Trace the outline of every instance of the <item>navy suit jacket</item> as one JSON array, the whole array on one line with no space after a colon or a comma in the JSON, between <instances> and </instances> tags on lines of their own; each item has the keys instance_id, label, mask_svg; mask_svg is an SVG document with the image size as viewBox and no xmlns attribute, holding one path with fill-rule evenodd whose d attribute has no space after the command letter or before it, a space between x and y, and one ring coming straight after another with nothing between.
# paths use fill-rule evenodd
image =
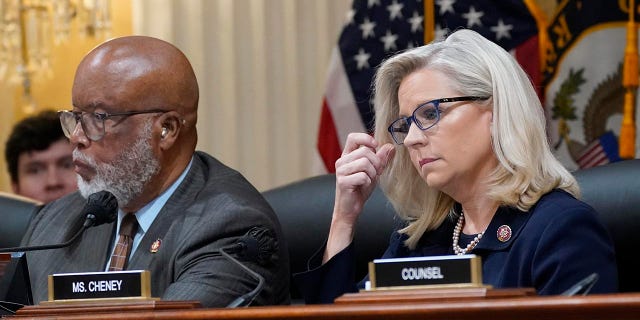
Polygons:
<instances>
[{"instance_id":1,"label":"navy suit jacket","mask_svg":"<svg viewBox=\"0 0 640 320\"><path fill-rule=\"evenodd\" d=\"M265 287L254 301L258 305L289 304L289 271L288 250L276 215L258 191L241 175L205 153L195 152L192 166L182 182L168 200L142 239L126 268L130 270L150 270L152 296L168 300L198 300L206 307L221 307L256 287L257 281L236 265L219 254L220 248L234 244L254 226L266 227L275 233L278 247L271 262L260 264L254 261L242 261L245 265L265 277ZM104 271L115 232L116 222L87 229L80 239L68 248L29 252L27 257L35 303L47 300L47 276L55 273L88 272ZM49 204L35 217L21 243L29 246L62 243L78 231L85 218L81 212L86 202L77 192ZM149 249L158 239L162 242L156 253Z\"/></svg>"},{"instance_id":2,"label":"navy suit jacket","mask_svg":"<svg viewBox=\"0 0 640 320\"><path fill-rule=\"evenodd\" d=\"M499 207L479 243L470 253L478 255L482 258L483 283L491 285L495 288L533 287L539 295L560 294L595 271L599 277L590 293L608 293L617 291L617 272L613 244L607 231L598 218L594 209L563 191L555 190L543 196L529 212L523 212L513 208ZM323 250L319 251L310 261L310 271L294 275L294 279L307 303L330 303L341 294L356 291L358 287L363 288L366 278L356 285L355 280L354 249L351 245L320 267ZM447 218L440 227L424 234L416 248L412 250L405 246L406 235L394 232L391 237L390 244L382 258L391 258L448 255L453 254L452 239L455 222ZM512 229L512 236L505 242L500 241L497 234L499 229L504 224Z\"/></svg>"}]
</instances>

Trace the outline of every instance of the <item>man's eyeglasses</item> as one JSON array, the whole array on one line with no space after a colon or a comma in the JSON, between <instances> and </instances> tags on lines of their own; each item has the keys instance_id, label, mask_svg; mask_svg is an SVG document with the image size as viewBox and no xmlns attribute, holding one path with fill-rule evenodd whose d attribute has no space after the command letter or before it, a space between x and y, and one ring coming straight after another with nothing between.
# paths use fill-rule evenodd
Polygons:
<instances>
[{"instance_id":1,"label":"man's eyeglasses","mask_svg":"<svg viewBox=\"0 0 640 320\"><path fill-rule=\"evenodd\" d=\"M164 110L128 111L130 112L112 113L86 112L65 110L58 112L62 128L64 133L67 138L70 138L76 127L79 121L87 138L93 141L98 141L104 137L105 133L105 120L114 117L126 117L139 114L160 113L168 112Z\"/></svg>"},{"instance_id":2,"label":"man's eyeglasses","mask_svg":"<svg viewBox=\"0 0 640 320\"><path fill-rule=\"evenodd\" d=\"M408 133L412 121L423 131L432 127L440 121L441 113L439 108L439 104L445 102L470 101L486 100L490 97L466 96L460 97L445 98L428 101L418 106L413 112L412 116L408 117L402 117L392 122L388 129L392 137L396 144L402 144Z\"/></svg>"}]
</instances>

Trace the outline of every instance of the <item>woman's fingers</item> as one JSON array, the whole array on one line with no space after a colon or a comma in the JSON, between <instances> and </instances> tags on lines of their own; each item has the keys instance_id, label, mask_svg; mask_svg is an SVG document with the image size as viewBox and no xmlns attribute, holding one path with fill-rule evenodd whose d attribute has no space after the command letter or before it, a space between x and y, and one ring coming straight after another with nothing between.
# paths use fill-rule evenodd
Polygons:
<instances>
[{"instance_id":1,"label":"woman's fingers","mask_svg":"<svg viewBox=\"0 0 640 320\"><path fill-rule=\"evenodd\" d=\"M380 169L379 174L381 174L383 169L385 168L390 164L393 159L395 155L396 149L394 145L389 143L388 143L379 148L379 149L376 154L378 158L380 161Z\"/></svg>"},{"instance_id":2,"label":"woman's fingers","mask_svg":"<svg viewBox=\"0 0 640 320\"><path fill-rule=\"evenodd\" d=\"M367 134L361 133L351 133L348 137L341 157L336 162L336 174L347 175L362 171L367 173L371 180L375 180L377 176L381 174L386 164L386 157L393 145L384 146L381 150L376 151L377 141Z\"/></svg>"},{"instance_id":3,"label":"woman's fingers","mask_svg":"<svg viewBox=\"0 0 640 320\"><path fill-rule=\"evenodd\" d=\"M363 146L373 149L377 148L377 143L375 139L368 134L364 133L350 133L347 137L343 151L342 156L352 152L357 149Z\"/></svg>"}]
</instances>

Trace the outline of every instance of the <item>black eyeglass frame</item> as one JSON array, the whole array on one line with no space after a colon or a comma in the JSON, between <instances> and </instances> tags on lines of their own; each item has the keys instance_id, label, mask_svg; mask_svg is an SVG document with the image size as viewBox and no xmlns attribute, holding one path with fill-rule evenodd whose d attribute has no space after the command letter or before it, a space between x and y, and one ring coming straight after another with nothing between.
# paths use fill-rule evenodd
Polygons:
<instances>
[{"instance_id":1,"label":"black eyeglass frame","mask_svg":"<svg viewBox=\"0 0 640 320\"><path fill-rule=\"evenodd\" d=\"M412 122L416 124L418 128L424 131L436 125L440 120L440 115L441 113L439 107L440 103L466 101L481 101L489 99L491 96L480 97L482 96L462 96L458 97L442 98L428 101L421 104L415 108L411 116L407 117L401 117L393 121L388 127L388 131L396 144L402 145L404 141L404 137L400 142L393 133L397 132L402 133L407 134ZM416 120L416 115L419 110L430 104L433 105L436 112L436 119L433 123L426 127ZM398 128L394 128L394 125L404 122L407 126L405 131Z\"/></svg>"},{"instance_id":2,"label":"black eyeglass frame","mask_svg":"<svg viewBox=\"0 0 640 320\"><path fill-rule=\"evenodd\" d=\"M66 137L70 138L78 123L80 123L87 138L95 142L101 140L105 134L105 128L104 121L110 118L119 116L123 117L127 117L140 114L163 113L169 112L167 110L155 109L150 110L132 111L115 113L97 112L90 112L67 110L58 111L58 115L61 123L61 126ZM97 135L90 135L91 130L87 130L84 118L85 115L91 115L97 121L99 121L100 126L93 126L102 131L97 133ZM63 118L66 114L70 114L74 116L75 122L72 129L67 127Z\"/></svg>"}]
</instances>

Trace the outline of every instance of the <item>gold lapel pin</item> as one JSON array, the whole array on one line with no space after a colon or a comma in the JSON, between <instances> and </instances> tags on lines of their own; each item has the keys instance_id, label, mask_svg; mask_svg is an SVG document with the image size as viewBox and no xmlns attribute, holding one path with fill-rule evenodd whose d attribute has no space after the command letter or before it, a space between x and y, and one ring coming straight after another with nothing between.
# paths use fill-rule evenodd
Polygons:
<instances>
[{"instance_id":1,"label":"gold lapel pin","mask_svg":"<svg viewBox=\"0 0 640 320\"><path fill-rule=\"evenodd\" d=\"M150 251L152 253L157 253L162 243L162 240L159 238L153 242L151 246Z\"/></svg>"}]
</instances>

